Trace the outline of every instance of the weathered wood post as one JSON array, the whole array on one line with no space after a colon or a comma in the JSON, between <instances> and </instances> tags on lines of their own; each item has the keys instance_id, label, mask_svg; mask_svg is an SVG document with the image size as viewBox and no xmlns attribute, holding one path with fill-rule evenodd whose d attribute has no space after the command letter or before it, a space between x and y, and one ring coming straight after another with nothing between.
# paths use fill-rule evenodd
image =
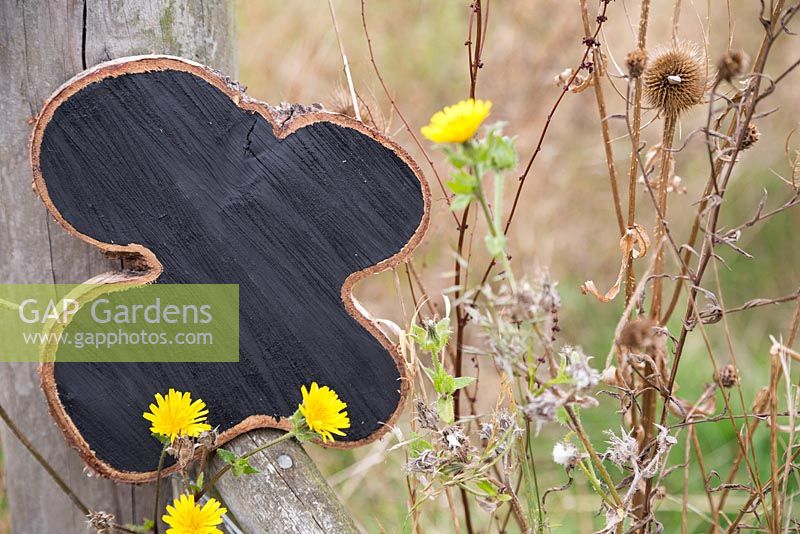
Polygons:
<instances>
[{"instance_id":1,"label":"weathered wood post","mask_svg":"<svg viewBox=\"0 0 800 534\"><path fill-rule=\"evenodd\" d=\"M235 74L234 4L230 0L199 2L188 0L125 0L110 2L35 0L28 2L0 2L0 89L0 119L4 125L0 132L0 271L3 283L76 283L115 267L94 248L69 236L54 222L31 191L28 146L31 120L54 89L79 71L103 61L129 55L155 53L179 55ZM254 458L262 474L221 480L218 490L244 532L350 532L356 528L300 445L285 443ZM118 522L138 522L152 515L152 488L135 488L88 476L78 455L69 448L47 413L34 364L0 364L0 400L21 428L56 469L91 507L116 514ZM17 441L3 428L2 436L13 532L20 534L50 532L86 532L86 521ZM276 431L260 430L238 438L227 447L238 451L260 445L278 435Z\"/></svg>"}]
</instances>

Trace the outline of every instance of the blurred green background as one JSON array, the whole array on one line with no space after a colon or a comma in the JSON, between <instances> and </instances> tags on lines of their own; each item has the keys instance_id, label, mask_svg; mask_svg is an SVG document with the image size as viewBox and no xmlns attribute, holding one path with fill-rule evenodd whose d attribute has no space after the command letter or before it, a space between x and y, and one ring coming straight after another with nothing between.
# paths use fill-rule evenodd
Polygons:
<instances>
[{"instance_id":1,"label":"blurred green background","mask_svg":"<svg viewBox=\"0 0 800 534\"><path fill-rule=\"evenodd\" d=\"M591 90L568 95L559 108L524 190L515 225L508 239L518 275L548 268L562 295L561 342L581 345L602 367L622 310L621 298L607 305L579 293L578 284L592 278L604 291L615 278L621 259L595 100ZM492 2L477 96L494 102L491 119L506 121L506 132L515 136L522 160L530 155L559 89L552 78L578 62L584 50L578 1L536 0L523 2ZM251 96L269 102L321 103L338 111L347 101L346 83L327 2L320 0L293 2L238 0L239 77ZM416 131L433 112L468 96L469 82L466 42L470 0L367 1L367 21L378 64L396 104ZM308 448L365 531L398 532L406 518L407 502L401 452L386 452L395 441L391 438L351 452ZM744 232L739 245L754 256L750 260L721 245L718 269L724 303L730 308L755 297L774 298L798 289L800 250L794 241L800 215L792 210ZM722 225L738 225L753 214L764 190L769 192L768 206L780 205L790 192L777 176L790 174L784 149L788 133L798 125L798 74L793 74L764 105L762 111L777 108L778 112L757 120L761 141L742 155L725 201ZM757 2L708 2L683 2L680 36L706 47L711 66L730 43L754 56L761 38ZM370 64L358 0L335 1L339 25L357 89L382 128L422 163L422 157L389 104ZM748 406L756 390L768 381L770 337L785 334L793 305L787 304L731 315L728 324ZM414 261L432 296L451 284L455 228L429 166L423 166L434 194L433 225ZM617 66L634 46L639 2L618 0L609 4L608 22L600 38L609 64L604 86L611 114L623 114L625 83ZM693 136L675 160L688 193L670 198L670 227L679 240L684 240L709 171L702 136ZM599 500L585 483L577 483L571 490L548 497L548 517L556 532L589 532L604 523L597 513ZM681 397L693 401L712 378L712 365L698 332L692 334L677 380ZM404 323L392 273L384 273L360 284L356 295L374 315ZM737 448L731 423L722 422L697 428L708 466L725 475ZM543 489L564 483L566 474L551 459L552 446L567 430L549 424L536 439L535 459ZM583 413L584 422L598 449L605 450L603 429L619 430L618 405L601 395L602 406ZM670 533L680 524L682 474L676 473L667 485L659 516ZM673 2L656 2L652 8L648 48L668 43ZM708 508L697 464L692 459L689 499L698 512L690 515L689 532L708 530L702 516ZM630 146L623 121L610 120L616 162L625 192ZM426 532L453 532L444 500L425 506L422 519ZM787 38L775 48L767 72L777 73L797 57L797 42ZM720 366L732 361L721 323L706 328ZM678 145L706 121L703 106L681 118ZM653 213L640 188L638 221L653 235ZM762 478L768 470L768 433L764 426L757 437ZM660 140L660 121L654 121L642 135L649 148ZM497 386L486 379L482 392L486 408L494 404ZM476 241L473 258L481 273L487 262L480 241ZM671 454L672 464L682 463L685 433ZM473 505L477 523L484 529L489 515ZM742 502L742 496L734 492L729 499L729 511ZM668 327L676 334L681 323L675 318ZM446 172L438 154L434 154L440 173ZM715 290L712 271L705 284ZM0 488L0 516L6 501ZM645 121L655 118L648 109Z\"/></svg>"}]
</instances>

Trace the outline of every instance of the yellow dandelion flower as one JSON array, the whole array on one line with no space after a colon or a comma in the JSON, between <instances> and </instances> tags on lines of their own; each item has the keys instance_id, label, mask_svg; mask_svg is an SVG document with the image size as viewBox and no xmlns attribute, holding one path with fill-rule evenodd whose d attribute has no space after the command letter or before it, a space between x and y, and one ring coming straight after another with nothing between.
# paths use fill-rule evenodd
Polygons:
<instances>
[{"instance_id":1,"label":"yellow dandelion flower","mask_svg":"<svg viewBox=\"0 0 800 534\"><path fill-rule=\"evenodd\" d=\"M455 105L446 107L432 116L429 124L421 129L422 134L428 139L436 143L462 143L468 141L474 134L489 114L492 106L491 101L469 99L459 102Z\"/></svg>"},{"instance_id":2,"label":"yellow dandelion flower","mask_svg":"<svg viewBox=\"0 0 800 534\"><path fill-rule=\"evenodd\" d=\"M303 401L299 406L299 411L302 415L309 429L322 437L323 442L334 441L332 434L342 436L346 435L340 430L350 428L350 421L346 411L342 411L348 406L340 400L337 393L327 386L320 387L314 381L308 391L304 385L301 389Z\"/></svg>"},{"instance_id":3,"label":"yellow dandelion flower","mask_svg":"<svg viewBox=\"0 0 800 534\"><path fill-rule=\"evenodd\" d=\"M190 392L183 393L170 388L166 397L157 392L155 396L156 403L149 406L150 412L144 412L143 417L152 423L150 430L155 434L168 437L171 441L180 436L196 437L203 432L211 430L211 426L205 422L208 414L205 403L199 399L192 402Z\"/></svg>"},{"instance_id":4,"label":"yellow dandelion flower","mask_svg":"<svg viewBox=\"0 0 800 534\"><path fill-rule=\"evenodd\" d=\"M172 528L167 529L166 534L223 534L216 526L222 523L222 517L227 511L217 500L210 498L204 505L196 504L194 496L184 494L175 499L172 505L166 505L167 514L162 516L162 520Z\"/></svg>"}]
</instances>

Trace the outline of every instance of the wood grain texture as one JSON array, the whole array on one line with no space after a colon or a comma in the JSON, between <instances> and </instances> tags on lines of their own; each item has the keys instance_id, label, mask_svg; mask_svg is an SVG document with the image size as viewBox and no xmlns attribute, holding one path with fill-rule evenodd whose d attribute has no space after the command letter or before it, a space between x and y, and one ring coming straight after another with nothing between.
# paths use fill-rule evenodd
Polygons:
<instances>
[{"instance_id":1,"label":"wood grain texture","mask_svg":"<svg viewBox=\"0 0 800 534\"><path fill-rule=\"evenodd\" d=\"M240 285L240 362L236 364L51 364L42 366L42 380L54 415L67 436L97 472L117 479L137 482L153 479L159 446L142 423L141 414L156 393L175 387L203 398L211 408L210 423L221 428L223 442L255 427L285 428L300 399L299 386L315 381L333 387L347 403L352 426L338 446L356 445L382 435L398 415L406 392L405 369L395 348L368 319L356 310L351 289L359 279L402 261L419 241L428 225L429 190L418 169L405 152L383 136L344 116L311 112L277 125L266 106L248 99L237 87L205 67L173 58L141 57L104 64L63 86L44 107L34 132L31 151L35 188L53 215L70 233L110 253L132 257L147 269L137 275L137 283L234 283Z\"/></svg>"},{"instance_id":2,"label":"wood grain texture","mask_svg":"<svg viewBox=\"0 0 800 534\"><path fill-rule=\"evenodd\" d=\"M345 534L358 531L353 521L341 508L333 491L297 442L290 440L265 450L251 457L251 464L270 480L270 490L266 497L260 476L224 477L215 485L229 509L237 511L236 520L242 531L250 533L272 532L284 534L316 534L326 532ZM226 445L226 449L242 454L264 444L259 433L271 431L258 430L238 437ZM221 468L222 464L216 457L212 464L213 469Z\"/></svg>"},{"instance_id":3,"label":"wood grain texture","mask_svg":"<svg viewBox=\"0 0 800 534\"><path fill-rule=\"evenodd\" d=\"M69 0L0 1L0 120L4 126L0 130L0 272L5 283L77 283L114 266L95 249L62 231L30 190L29 139L31 121L53 90L87 65L134 53L155 52L185 55L229 72L235 73L233 1L198 2L194 0L132 0L101 2L85 2ZM20 427L84 501L94 507L114 513L120 521L140 521L142 517L152 515L152 487L133 488L88 475L83 460L69 447L49 415L34 364L0 364L0 400ZM21 445L0 425L12 530L13 534L85 533L86 521ZM175 16L165 16L171 8Z\"/></svg>"}]
</instances>

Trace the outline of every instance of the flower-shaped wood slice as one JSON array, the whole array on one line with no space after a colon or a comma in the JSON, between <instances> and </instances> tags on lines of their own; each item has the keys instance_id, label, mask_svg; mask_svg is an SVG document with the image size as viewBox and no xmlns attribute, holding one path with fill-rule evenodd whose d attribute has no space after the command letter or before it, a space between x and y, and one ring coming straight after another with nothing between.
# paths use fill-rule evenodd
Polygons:
<instances>
[{"instance_id":1,"label":"flower-shaped wood slice","mask_svg":"<svg viewBox=\"0 0 800 534\"><path fill-rule=\"evenodd\" d=\"M240 307L240 359L239 363L58 363L44 363L39 371L51 411L67 438L94 470L120 481L139 482L154 479L160 448L142 415L156 393L175 388L203 399L210 409L209 423L220 428L222 443L255 427L285 428L300 399L300 386L314 381L332 387L348 405L351 426L337 446L356 446L382 435L397 418L407 391L404 367L396 348L356 306L351 293L356 281L402 262L422 238L429 221L429 190L417 166L398 145L360 123L340 115L314 111L278 120L266 105L247 98L239 87L208 68L174 57L142 56L104 63L72 79L53 95L41 112L32 137L31 156L35 189L50 212L69 233L107 252L133 259L143 270L124 274L135 283L239 283Z\"/></svg>"}]
</instances>

